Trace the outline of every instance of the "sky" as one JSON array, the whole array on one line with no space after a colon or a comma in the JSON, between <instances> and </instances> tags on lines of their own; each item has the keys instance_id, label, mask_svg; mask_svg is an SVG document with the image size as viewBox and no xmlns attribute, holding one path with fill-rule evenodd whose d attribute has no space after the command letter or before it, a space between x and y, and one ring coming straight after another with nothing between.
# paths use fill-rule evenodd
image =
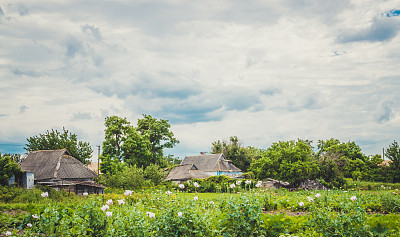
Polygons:
<instances>
[{"instance_id":1,"label":"sky","mask_svg":"<svg viewBox=\"0 0 400 237\"><path fill-rule=\"evenodd\" d=\"M228 140L230 136L237 136L243 145L267 149L273 142L302 139L313 140L315 147L318 140L334 138L344 142L355 141L366 155L379 154L395 140L400 140L400 0L379 1L375 0L282 0L260 1L215 0L193 1L172 0L54 1L36 0L28 1L2 0L0 4L0 153L24 153L26 138L64 127L94 147L93 159L97 159L97 147L104 139L104 117L115 115L127 118L133 125L144 114L169 121L175 136L181 143L164 152L181 158L210 150L212 141Z\"/></svg>"}]
</instances>

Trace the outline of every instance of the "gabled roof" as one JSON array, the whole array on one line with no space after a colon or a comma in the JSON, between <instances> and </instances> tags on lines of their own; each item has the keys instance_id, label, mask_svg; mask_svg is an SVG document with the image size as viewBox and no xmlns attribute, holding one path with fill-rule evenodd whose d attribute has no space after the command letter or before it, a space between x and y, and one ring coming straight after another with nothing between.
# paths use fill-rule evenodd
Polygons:
<instances>
[{"instance_id":1,"label":"gabled roof","mask_svg":"<svg viewBox=\"0 0 400 237\"><path fill-rule=\"evenodd\" d=\"M35 180L60 179L91 179L97 177L96 173L87 168L86 166L75 158L71 156L69 152L65 149L61 149L59 150L47 150L33 151L28 154L25 159L20 162L19 164L23 171L28 171L34 173Z\"/></svg>"},{"instance_id":2,"label":"gabled roof","mask_svg":"<svg viewBox=\"0 0 400 237\"><path fill-rule=\"evenodd\" d=\"M188 164L184 165L179 165L173 168L171 171L165 179L166 180L180 180L197 179L201 179L205 178L210 177L210 175L202 171L198 170L198 168L193 164Z\"/></svg>"},{"instance_id":3,"label":"gabled roof","mask_svg":"<svg viewBox=\"0 0 400 237\"><path fill-rule=\"evenodd\" d=\"M205 154L193 156L186 156L184 159L181 163L181 165L194 164L199 170L204 171L229 171L240 172L241 170L235 166L228 160L226 160L224 155L221 153L219 154Z\"/></svg>"}]
</instances>

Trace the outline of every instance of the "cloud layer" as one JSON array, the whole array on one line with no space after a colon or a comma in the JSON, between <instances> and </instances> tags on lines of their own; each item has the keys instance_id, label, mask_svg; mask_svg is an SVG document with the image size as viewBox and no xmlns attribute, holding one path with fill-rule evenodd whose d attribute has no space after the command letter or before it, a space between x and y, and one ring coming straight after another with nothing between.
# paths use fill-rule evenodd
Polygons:
<instances>
[{"instance_id":1,"label":"cloud layer","mask_svg":"<svg viewBox=\"0 0 400 237\"><path fill-rule=\"evenodd\" d=\"M316 140L334 137L346 141L350 140L358 142L366 154L376 154L394 140L399 132L399 86L400 15L395 1L302 1L294 0L245 3L241 1L122 1L46 2L39 1L19 3L7 1L0 4L0 101L0 144L24 144L26 138L53 128L65 127L93 145L102 144L105 116L116 115L126 117L133 123L145 113L160 118L169 119L176 136L181 142L171 153L182 156L209 150L212 141L236 135L246 144L266 149L274 141L302 138ZM0 146L0 152L7 152L8 146Z\"/></svg>"}]
</instances>

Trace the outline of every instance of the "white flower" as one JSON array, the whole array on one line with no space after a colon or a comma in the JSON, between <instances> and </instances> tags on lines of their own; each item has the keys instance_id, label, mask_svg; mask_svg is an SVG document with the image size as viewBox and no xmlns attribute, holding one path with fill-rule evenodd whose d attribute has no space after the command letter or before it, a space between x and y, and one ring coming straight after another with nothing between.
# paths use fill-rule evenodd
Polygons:
<instances>
[{"instance_id":1,"label":"white flower","mask_svg":"<svg viewBox=\"0 0 400 237\"><path fill-rule=\"evenodd\" d=\"M357 200L356 196L352 196L350 199L353 201L356 201Z\"/></svg>"},{"instance_id":2,"label":"white flower","mask_svg":"<svg viewBox=\"0 0 400 237\"><path fill-rule=\"evenodd\" d=\"M39 217L39 216L35 214L31 216L35 219L38 219Z\"/></svg>"},{"instance_id":3,"label":"white flower","mask_svg":"<svg viewBox=\"0 0 400 237\"><path fill-rule=\"evenodd\" d=\"M307 197L310 202L314 202L313 198L309 197Z\"/></svg>"},{"instance_id":4,"label":"white flower","mask_svg":"<svg viewBox=\"0 0 400 237\"><path fill-rule=\"evenodd\" d=\"M213 205L215 203L212 201L210 201L209 204Z\"/></svg>"},{"instance_id":5,"label":"white flower","mask_svg":"<svg viewBox=\"0 0 400 237\"><path fill-rule=\"evenodd\" d=\"M198 200L198 196L194 196L194 201L197 201Z\"/></svg>"},{"instance_id":6,"label":"white flower","mask_svg":"<svg viewBox=\"0 0 400 237\"><path fill-rule=\"evenodd\" d=\"M126 196L131 196L133 192L134 191L128 190L126 190L124 194Z\"/></svg>"},{"instance_id":7,"label":"white flower","mask_svg":"<svg viewBox=\"0 0 400 237\"><path fill-rule=\"evenodd\" d=\"M89 193L85 192L81 195L84 196L88 196L88 194Z\"/></svg>"},{"instance_id":8,"label":"white flower","mask_svg":"<svg viewBox=\"0 0 400 237\"><path fill-rule=\"evenodd\" d=\"M107 205L103 205L101 208L102 212L103 211L109 210L109 206Z\"/></svg>"},{"instance_id":9,"label":"white flower","mask_svg":"<svg viewBox=\"0 0 400 237\"><path fill-rule=\"evenodd\" d=\"M30 223L27 224L28 227L32 227L32 224Z\"/></svg>"},{"instance_id":10,"label":"white flower","mask_svg":"<svg viewBox=\"0 0 400 237\"><path fill-rule=\"evenodd\" d=\"M318 193L314 196L317 198L320 198L321 196L322 195Z\"/></svg>"},{"instance_id":11,"label":"white flower","mask_svg":"<svg viewBox=\"0 0 400 237\"><path fill-rule=\"evenodd\" d=\"M167 196L168 195L172 194L172 192L170 191L166 191Z\"/></svg>"},{"instance_id":12,"label":"white flower","mask_svg":"<svg viewBox=\"0 0 400 237\"><path fill-rule=\"evenodd\" d=\"M254 186L258 188L262 186L262 183L258 183Z\"/></svg>"},{"instance_id":13,"label":"white flower","mask_svg":"<svg viewBox=\"0 0 400 237\"><path fill-rule=\"evenodd\" d=\"M201 186L196 182L194 182L193 186L194 184L194 188L195 186L197 188Z\"/></svg>"},{"instance_id":14,"label":"white flower","mask_svg":"<svg viewBox=\"0 0 400 237\"><path fill-rule=\"evenodd\" d=\"M329 193L331 190L328 190Z\"/></svg>"},{"instance_id":15,"label":"white flower","mask_svg":"<svg viewBox=\"0 0 400 237\"><path fill-rule=\"evenodd\" d=\"M119 199L121 200L118 200L119 205L121 205L125 204L125 201L123 199Z\"/></svg>"},{"instance_id":16,"label":"white flower","mask_svg":"<svg viewBox=\"0 0 400 237\"><path fill-rule=\"evenodd\" d=\"M182 217L182 212L178 212L178 216L181 217Z\"/></svg>"},{"instance_id":17,"label":"white flower","mask_svg":"<svg viewBox=\"0 0 400 237\"><path fill-rule=\"evenodd\" d=\"M113 212L110 211L106 212L106 216L109 217L113 216L112 215L112 213Z\"/></svg>"},{"instance_id":18,"label":"white flower","mask_svg":"<svg viewBox=\"0 0 400 237\"><path fill-rule=\"evenodd\" d=\"M347 193L347 191L342 191L345 193Z\"/></svg>"},{"instance_id":19,"label":"white flower","mask_svg":"<svg viewBox=\"0 0 400 237\"><path fill-rule=\"evenodd\" d=\"M6 236L10 236L12 233L9 231L8 230L5 234Z\"/></svg>"},{"instance_id":20,"label":"white flower","mask_svg":"<svg viewBox=\"0 0 400 237\"><path fill-rule=\"evenodd\" d=\"M41 196L44 197L48 197L48 192L45 192L41 193Z\"/></svg>"},{"instance_id":21,"label":"white flower","mask_svg":"<svg viewBox=\"0 0 400 237\"><path fill-rule=\"evenodd\" d=\"M251 184L251 180L247 180L246 179L245 184L249 185L247 184Z\"/></svg>"},{"instance_id":22,"label":"white flower","mask_svg":"<svg viewBox=\"0 0 400 237\"><path fill-rule=\"evenodd\" d=\"M231 183L230 188L233 188L231 189L235 188L235 184L232 184Z\"/></svg>"},{"instance_id":23,"label":"white flower","mask_svg":"<svg viewBox=\"0 0 400 237\"><path fill-rule=\"evenodd\" d=\"M242 181L241 180L237 180L239 181L236 181L236 185L240 185Z\"/></svg>"},{"instance_id":24,"label":"white flower","mask_svg":"<svg viewBox=\"0 0 400 237\"><path fill-rule=\"evenodd\" d=\"M398 191L398 189L395 190Z\"/></svg>"},{"instance_id":25,"label":"white flower","mask_svg":"<svg viewBox=\"0 0 400 237\"><path fill-rule=\"evenodd\" d=\"M262 184L262 181L258 181L257 183Z\"/></svg>"},{"instance_id":26,"label":"white flower","mask_svg":"<svg viewBox=\"0 0 400 237\"><path fill-rule=\"evenodd\" d=\"M180 189L184 189L185 188L184 184L180 184L179 187Z\"/></svg>"},{"instance_id":27,"label":"white flower","mask_svg":"<svg viewBox=\"0 0 400 237\"><path fill-rule=\"evenodd\" d=\"M150 212L146 212L146 213L150 218L154 218L155 217L155 213Z\"/></svg>"},{"instance_id":28,"label":"white flower","mask_svg":"<svg viewBox=\"0 0 400 237\"><path fill-rule=\"evenodd\" d=\"M300 202L299 204L300 206L304 206L304 202Z\"/></svg>"},{"instance_id":29,"label":"white flower","mask_svg":"<svg viewBox=\"0 0 400 237\"><path fill-rule=\"evenodd\" d=\"M112 199L109 199L109 201L108 199L106 203L109 205L112 205L113 203Z\"/></svg>"}]
</instances>

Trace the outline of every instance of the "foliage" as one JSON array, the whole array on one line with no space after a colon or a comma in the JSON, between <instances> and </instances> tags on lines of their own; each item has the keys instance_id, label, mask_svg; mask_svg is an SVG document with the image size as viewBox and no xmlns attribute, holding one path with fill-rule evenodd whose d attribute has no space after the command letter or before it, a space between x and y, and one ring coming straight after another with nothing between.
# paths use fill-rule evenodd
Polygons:
<instances>
[{"instance_id":1,"label":"foliage","mask_svg":"<svg viewBox=\"0 0 400 237\"><path fill-rule=\"evenodd\" d=\"M149 115L144 115L144 118L138 120L138 127L132 126L126 118L115 116L106 117L105 122L105 139L103 143L103 152L101 158L102 162L100 170L104 173L113 174L122 170L120 165L121 161L130 166L136 166L145 168L152 164L156 164L162 167L168 166L176 161L171 157L167 158L163 157L163 148L171 148L179 142L170 130L170 126L167 120L153 118Z\"/></svg>"},{"instance_id":2,"label":"foliage","mask_svg":"<svg viewBox=\"0 0 400 237\"><path fill-rule=\"evenodd\" d=\"M163 172L161 171L159 166L155 164L150 164L152 165L147 166L145 170L144 171L144 178L149 180L151 181L153 186L159 185L161 183L165 176Z\"/></svg>"},{"instance_id":3,"label":"foliage","mask_svg":"<svg viewBox=\"0 0 400 237\"><path fill-rule=\"evenodd\" d=\"M10 156L0 156L0 186L4 186L8 185L8 183L9 179L13 176L15 176L15 177L22 173L22 171L18 164L13 161Z\"/></svg>"},{"instance_id":4,"label":"foliage","mask_svg":"<svg viewBox=\"0 0 400 237\"><path fill-rule=\"evenodd\" d=\"M155 164L159 163L163 156L163 148L172 148L180 142L175 138L173 133L170 129L170 125L167 120L153 118L152 116L144 114L142 119L139 119L137 124L138 126L137 131L143 136L147 136L151 144L151 148L152 158L151 163Z\"/></svg>"},{"instance_id":5,"label":"foliage","mask_svg":"<svg viewBox=\"0 0 400 237\"><path fill-rule=\"evenodd\" d=\"M223 153L227 159L232 161L233 164L244 172L246 172L250 166L252 159L258 155L258 149L250 147L242 147L239 139L235 136L230 137L229 142L223 141L218 140L212 143L211 154Z\"/></svg>"},{"instance_id":6,"label":"foliage","mask_svg":"<svg viewBox=\"0 0 400 237\"><path fill-rule=\"evenodd\" d=\"M51 131L47 130L46 133L27 138L27 143L24 149L28 151L45 150L51 150L62 149L66 148L73 157L86 164L90 162L93 151L89 143L87 142L78 141L77 135L71 133L63 127L62 133L57 130L52 129Z\"/></svg>"},{"instance_id":7,"label":"foliage","mask_svg":"<svg viewBox=\"0 0 400 237\"><path fill-rule=\"evenodd\" d=\"M250 170L255 174L258 179L271 178L290 182L296 184L305 179L311 179L315 178L315 174L318 173L318 166L312 161L313 151L309 141L300 140L296 141L291 141L274 143L262 154L260 159L254 161L251 165Z\"/></svg>"},{"instance_id":8,"label":"foliage","mask_svg":"<svg viewBox=\"0 0 400 237\"><path fill-rule=\"evenodd\" d=\"M400 148L397 142L395 140L393 143L388 146L390 147L386 149L385 154L392 162L390 164L390 168L392 180L390 181L395 182L400 182Z\"/></svg>"}]
</instances>

